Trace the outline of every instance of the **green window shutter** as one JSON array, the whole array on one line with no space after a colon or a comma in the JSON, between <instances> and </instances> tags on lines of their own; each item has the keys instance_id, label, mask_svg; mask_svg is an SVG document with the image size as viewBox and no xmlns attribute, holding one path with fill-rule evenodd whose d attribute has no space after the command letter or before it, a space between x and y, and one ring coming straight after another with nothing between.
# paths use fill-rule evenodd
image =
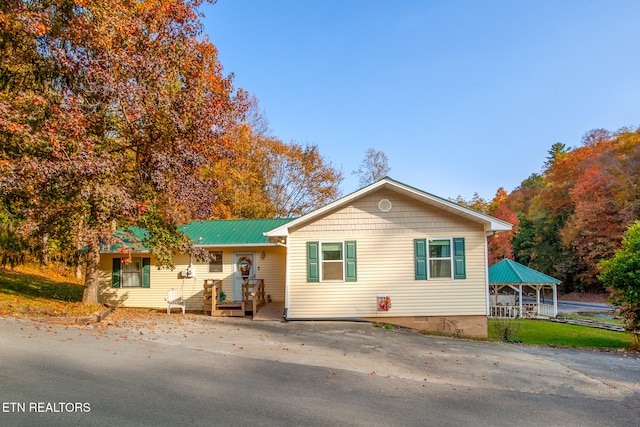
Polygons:
<instances>
[{"instance_id":1,"label":"green window shutter","mask_svg":"<svg viewBox=\"0 0 640 427\"><path fill-rule=\"evenodd\" d=\"M112 288L120 288L120 279L121 263L121 259L119 258L113 258L112 263Z\"/></svg>"},{"instance_id":2,"label":"green window shutter","mask_svg":"<svg viewBox=\"0 0 640 427\"><path fill-rule=\"evenodd\" d=\"M426 239L415 239L414 242L415 273L415 280L427 280L427 243Z\"/></svg>"},{"instance_id":3,"label":"green window shutter","mask_svg":"<svg viewBox=\"0 0 640 427\"><path fill-rule=\"evenodd\" d=\"M348 282L353 282L357 281L357 276L356 253L356 241L345 241L346 250L345 263L346 268L345 281Z\"/></svg>"},{"instance_id":4,"label":"green window shutter","mask_svg":"<svg viewBox=\"0 0 640 427\"><path fill-rule=\"evenodd\" d=\"M464 238L453 238L454 267L454 279L466 279L465 253L465 245Z\"/></svg>"},{"instance_id":5,"label":"green window shutter","mask_svg":"<svg viewBox=\"0 0 640 427\"><path fill-rule=\"evenodd\" d=\"M142 258L142 288L150 288L150 258Z\"/></svg>"},{"instance_id":6,"label":"green window shutter","mask_svg":"<svg viewBox=\"0 0 640 427\"><path fill-rule=\"evenodd\" d=\"M307 280L309 282L319 282L319 242L307 242L307 271L308 275Z\"/></svg>"}]
</instances>

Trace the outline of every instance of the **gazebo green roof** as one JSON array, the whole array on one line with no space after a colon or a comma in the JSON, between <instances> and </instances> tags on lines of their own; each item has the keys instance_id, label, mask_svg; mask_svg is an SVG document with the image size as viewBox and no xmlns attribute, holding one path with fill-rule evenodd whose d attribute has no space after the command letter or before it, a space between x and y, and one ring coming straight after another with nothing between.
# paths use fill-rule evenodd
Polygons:
<instances>
[{"instance_id":1,"label":"gazebo green roof","mask_svg":"<svg viewBox=\"0 0 640 427\"><path fill-rule=\"evenodd\" d=\"M489 284L495 284L559 284L561 281L516 262L508 259L505 259L489 267Z\"/></svg>"}]
</instances>

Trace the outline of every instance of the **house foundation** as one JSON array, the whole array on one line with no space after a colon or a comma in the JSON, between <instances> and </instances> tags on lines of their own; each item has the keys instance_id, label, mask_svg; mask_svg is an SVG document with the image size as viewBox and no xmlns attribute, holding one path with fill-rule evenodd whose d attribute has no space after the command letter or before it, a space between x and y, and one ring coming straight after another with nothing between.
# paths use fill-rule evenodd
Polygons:
<instances>
[{"instance_id":1,"label":"house foundation","mask_svg":"<svg viewBox=\"0 0 640 427\"><path fill-rule=\"evenodd\" d=\"M401 326L419 330L432 332L445 335L470 337L479 338L486 338L488 335L487 316L483 315L474 316L470 315L468 316L415 316L393 317L382 317L364 318L366 320L377 323L383 323Z\"/></svg>"}]
</instances>

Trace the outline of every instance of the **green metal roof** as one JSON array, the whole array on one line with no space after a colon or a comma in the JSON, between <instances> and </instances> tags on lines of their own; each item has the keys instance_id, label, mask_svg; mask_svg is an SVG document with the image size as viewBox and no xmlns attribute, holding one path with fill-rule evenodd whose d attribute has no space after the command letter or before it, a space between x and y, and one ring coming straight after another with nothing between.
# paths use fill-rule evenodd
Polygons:
<instances>
[{"instance_id":1,"label":"green metal roof","mask_svg":"<svg viewBox=\"0 0 640 427\"><path fill-rule=\"evenodd\" d=\"M545 283L552 284L556 284L561 283L561 281L516 262L508 259L505 259L489 267L489 283L492 284L496 283L525 284L541 284Z\"/></svg>"},{"instance_id":2,"label":"green metal roof","mask_svg":"<svg viewBox=\"0 0 640 427\"><path fill-rule=\"evenodd\" d=\"M104 253L118 253L123 247L134 251L135 252L148 252L150 248L141 243L147 238L147 234L146 230L140 227L129 227L117 230L112 240L110 241L101 241L100 251ZM87 252L87 247L80 249L81 252Z\"/></svg>"},{"instance_id":3,"label":"green metal roof","mask_svg":"<svg viewBox=\"0 0 640 427\"><path fill-rule=\"evenodd\" d=\"M212 246L219 245L257 245L270 243L268 239L263 233L281 226L293 220L294 219L283 218L279 219L258 219L236 220L217 220L195 221L179 228L196 245Z\"/></svg>"}]
</instances>

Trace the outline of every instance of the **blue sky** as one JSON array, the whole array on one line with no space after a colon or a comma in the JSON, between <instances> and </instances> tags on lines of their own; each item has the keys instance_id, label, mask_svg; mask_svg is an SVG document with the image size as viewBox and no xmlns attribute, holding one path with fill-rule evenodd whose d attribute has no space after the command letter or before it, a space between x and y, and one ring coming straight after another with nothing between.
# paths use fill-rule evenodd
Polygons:
<instances>
[{"instance_id":1,"label":"blue sky","mask_svg":"<svg viewBox=\"0 0 640 427\"><path fill-rule=\"evenodd\" d=\"M640 125L640 24L640 2L636 0L551 0L473 1L451 0L218 0L217 4L203 6L205 31L216 48L226 73L235 73L235 85L255 94L269 121L272 134L286 142L317 144L322 156L344 172L343 195L356 190L359 182L351 172L359 167L369 147L383 152L389 157L390 177L444 198L481 196L491 200L500 186L510 192L530 175L540 171L550 146L558 141L572 147L579 146L583 135L595 127L610 130Z\"/></svg>"}]
</instances>

